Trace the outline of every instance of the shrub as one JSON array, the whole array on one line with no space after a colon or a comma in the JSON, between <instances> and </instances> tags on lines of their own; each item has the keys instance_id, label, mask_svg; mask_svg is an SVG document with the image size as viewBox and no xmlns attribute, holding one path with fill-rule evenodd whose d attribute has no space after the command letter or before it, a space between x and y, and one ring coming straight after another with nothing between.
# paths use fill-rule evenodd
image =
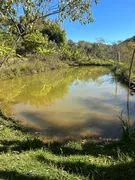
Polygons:
<instances>
[{"instance_id":1,"label":"shrub","mask_svg":"<svg viewBox=\"0 0 135 180\"><path fill-rule=\"evenodd\" d=\"M24 46L25 50L25 52L33 52L31 53L38 51L38 48L45 48L47 46L48 42L48 41L47 37L43 37L41 33L39 32L35 32L37 33L32 33L25 35L23 40L22 45Z\"/></svg>"}]
</instances>

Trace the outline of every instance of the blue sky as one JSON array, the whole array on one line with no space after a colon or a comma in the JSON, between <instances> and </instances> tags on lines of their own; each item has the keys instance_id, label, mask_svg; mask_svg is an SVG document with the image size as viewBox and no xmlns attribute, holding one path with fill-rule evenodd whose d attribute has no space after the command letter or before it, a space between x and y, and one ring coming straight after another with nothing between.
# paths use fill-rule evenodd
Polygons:
<instances>
[{"instance_id":1,"label":"blue sky","mask_svg":"<svg viewBox=\"0 0 135 180\"><path fill-rule=\"evenodd\" d=\"M96 38L101 37L105 39L106 41L113 42L119 40L124 40L135 35L135 0L99 0L99 4L98 6L94 5L92 9L92 10L94 21L93 23L86 25L80 25L79 22L70 23L70 22L66 20L63 24L62 27L66 30L68 39L71 39L76 42L79 40L83 40L87 41L92 42L96 41Z\"/></svg>"},{"instance_id":2,"label":"blue sky","mask_svg":"<svg viewBox=\"0 0 135 180\"><path fill-rule=\"evenodd\" d=\"M76 42L80 40L83 40L91 42L95 42L96 38L101 37L105 39L107 43L115 42L119 40L124 40L131 37L135 35L135 0L99 0L99 4L97 7L94 3L92 10L94 22L90 24L84 25L82 25L78 22L72 22L72 23L67 20L62 24L62 26L66 31L67 35L67 39L71 39ZM18 14L22 14L22 10L20 9L19 8L18 13ZM57 0L53 0L54 3Z\"/></svg>"}]
</instances>

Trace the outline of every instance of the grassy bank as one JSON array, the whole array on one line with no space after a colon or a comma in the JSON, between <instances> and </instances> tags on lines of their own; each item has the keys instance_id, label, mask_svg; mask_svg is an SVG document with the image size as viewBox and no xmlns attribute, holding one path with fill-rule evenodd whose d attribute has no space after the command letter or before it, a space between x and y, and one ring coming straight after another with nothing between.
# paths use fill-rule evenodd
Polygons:
<instances>
[{"instance_id":1,"label":"grassy bank","mask_svg":"<svg viewBox=\"0 0 135 180\"><path fill-rule=\"evenodd\" d=\"M37 74L43 72L49 71L51 70L67 68L68 66L68 64L67 63L60 60L59 59L57 56L57 54L51 54L53 55L48 55L46 59L43 58L38 55L26 55L28 56L22 59L18 59L13 58L9 59L8 65L7 63L1 71L0 74L0 79L7 79L22 76L26 75Z\"/></svg>"},{"instance_id":2,"label":"grassy bank","mask_svg":"<svg viewBox=\"0 0 135 180\"><path fill-rule=\"evenodd\" d=\"M121 82L122 82L128 86L129 86L129 73L130 63L125 63L126 62L122 63L119 63L118 67L117 68L113 66L112 69L112 70ZM135 92L135 68L133 65L131 77L130 89L134 90Z\"/></svg>"},{"instance_id":3,"label":"grassy bank","mask_svg":"<svg viewBox=\"0 0 135 180\"><path fill-rule=\"evenodd\" d=\"M116 180L120 179L128 180L126 179L134 180L135 174L135 143L124 143L119 141L111 142L106 140L102 140L98 141L90 140L70 141L58 143L59 142L49 143L44 143L43 138L37 137L37 135L33 135L26 132L18 123L11 119L8 119L1 115L0 120L0 179L10 179L14 180L18 179L37 180L55 180L59 179L64 180L68 179L87 180L109 180Z\"/></svg>"},{"instance_id":4,"label":"grassy bank","mask_svg":"<svg viewBox=\"0 0 135 180\"><path fill-rule=\"evenodd\" d=\"M89 59L82 59L72 62L69 63L70 66L111 66L115 63L114 62L113 60L103 60L96 58L90 58L92 59L87 60Z\"/></svg>"},{"instance_id":5,"label":"grassy bank","mask_svg":"<svg viewBox=\"0 0 135 180\"><path fill-rule=\"evenodd\" d=\"M107 61L98 59L92 59L88 60L84 59L80 59L75 61L64 60L60 60L59 56L60 55L56 53L48 55L44 60L44 58L38 55L27 55L25 58L21 59L13 59L11 58L1 71L0 74L0 79L8 79L21 76L35 74L52 70L59 69L64 69L69 67L69 66L73 67L71 66L112 66L114 63L114 61L110 60Z\"/></svg>"}]
</instances>

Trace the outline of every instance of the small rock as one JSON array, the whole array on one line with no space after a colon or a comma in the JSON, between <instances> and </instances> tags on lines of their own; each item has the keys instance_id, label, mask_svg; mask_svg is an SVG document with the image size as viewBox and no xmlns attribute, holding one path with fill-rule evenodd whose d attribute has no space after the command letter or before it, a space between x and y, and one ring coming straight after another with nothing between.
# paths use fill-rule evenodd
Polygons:
<instances>
[{"instance_id":1,"label":"small rock","mask_svg":"<svg viewBox=\"0 0 135 180\"><path fill-rule=\"evenodd\" d=\"M4 126L2 125L0 125L0 130L3 130L4 128Z\"/></svg>"},{"instance_id":2,"label":"small rock","mask_svg":"<svg viewBox=\"0 0 135 180\"><path fill-rule=\"evenodd\" d=\"M107 157L110 159L112 159L112 157L110 156Z\"/></svg>"},{"instance_id":3,"label":"small rock","mask_svg":"<svg viewBox=\"0 0 135 180\"><path fill-rule=\"evenodd\" d=\"M81 143L84 144L86 143L86 139L84 139L84 141L83 139Z\"/></svg>"},{"instance_id":4,"label":"small rock","mask_svg":"<svg viewBox=\"0 0 135 180\"><path fill-rule=\"evenodd\" d=\"M14 153L19 154L19 152L17 151L11 151Z\"/></svg>"}]
</instances>

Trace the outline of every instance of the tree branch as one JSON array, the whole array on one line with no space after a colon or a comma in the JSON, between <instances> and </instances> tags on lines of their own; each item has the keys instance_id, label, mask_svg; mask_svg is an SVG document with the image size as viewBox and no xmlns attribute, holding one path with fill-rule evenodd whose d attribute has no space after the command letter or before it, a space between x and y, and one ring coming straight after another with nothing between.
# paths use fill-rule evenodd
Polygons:
<instances>
[{"instance_id":1,"label":"tree branch","mask_svg":"<svg viewBox=\"0 0 135 180\"><path fill-rule=\"evenodd\" d=\"M19 36L16 42L13 46L9 53L6 57L7 58L3 58L5 59L0 63L0 72L1 70L2 69L5 62L7 61L11 54L14 50L16 46L16 45L19 41L21 37L22 36Z\"/></svg>"}]
</instances>

